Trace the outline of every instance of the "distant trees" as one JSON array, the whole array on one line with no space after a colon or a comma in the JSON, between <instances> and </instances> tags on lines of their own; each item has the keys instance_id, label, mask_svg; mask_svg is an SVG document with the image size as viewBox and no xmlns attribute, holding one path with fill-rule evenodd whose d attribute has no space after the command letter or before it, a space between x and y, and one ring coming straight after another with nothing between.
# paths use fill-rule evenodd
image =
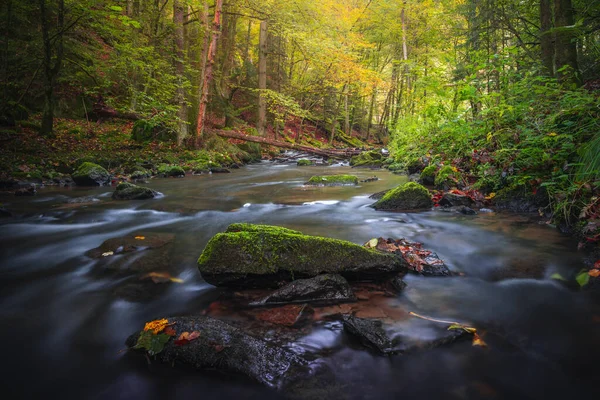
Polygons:
<instances>
[{"instance_id":1,"label":"distant trees","mask_svg":"<svg viewBox=\"0 0 600 400\"><path fill-rule=\"evenodd\" d=\"M600 3L581 0L538 0L531 2L511 0L324 0L319 2L300 0L281 2L269 0L113 0L36 0L32 2L5 1L0 8L2 46L0 114L19 106L41 114L42 133L52 133L54 115L84 116L77 104L89 106L98 95L119 112L135 112L171 128L180 144L200 145L209 114L218 127L245 123L263 136L272 130L281 133L293 127L301 139L308 125L327 133L330 139L349 140L353 131L369 138L410 118L439 118L450 113L464 113L465 118L476 119L495 103L481 100L491 92L501 96L521 74L530 73L554 77L568 85L581 85L583 79L599 77L600 37Z\"/></svg>"}]
</instances>

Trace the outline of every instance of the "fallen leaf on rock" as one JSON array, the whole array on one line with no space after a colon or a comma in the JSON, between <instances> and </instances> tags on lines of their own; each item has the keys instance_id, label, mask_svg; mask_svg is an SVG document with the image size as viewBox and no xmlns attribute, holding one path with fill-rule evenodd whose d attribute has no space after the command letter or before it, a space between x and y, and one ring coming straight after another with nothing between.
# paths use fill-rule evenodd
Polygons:
<instances>
[{"instance_id":1,"label":"fallen leaf on rock","mask_svg":"<svg viewBox=\"0 0 600 400\"><path fill-rule=\"evenodd\" d=\"M487 347L487 345L476 332L474 333L473 334L473 338L472 345L475 346L483 347Z\"/></svg>"},{"instance_id":2,"label":"fallen leaf on rock","mask_svg":"<svg viewBox=\"0 0 600 400\"><path fill-rule=\"evenodd\" d=\"M135 236L135 239L138 240L145 240L145 237L143 236Z\"/></svg>"},{"instance_id":3,"label":"fallen leaf on rock","mask_svg":"<svg viewBox=\"0 0 600 400\"><path fill-rule=\"evenodd\" d=\"M462 330L468 333L473 335L472 346L487 347L487 344L483 340L478 334L476 328L472 327L456 322L444 320L436 319L424 316L418 314L413 312L409 312L410 315L423 319L434 322L452 324L446 329L451 330Z\"/></svg>"},{"instance_id":4,"label":"fallen leaf on rock","mask_svg":"<svg viewBox=\"0 0 600 400\"><path fill-rule=\"evenodd\" d=\"M424 267L444 266L444 262L430 251L422 248L422 243L408 241L405 239L397 239L399 240L379 238L380 239L372 239L364 245L365 247L374 248L380 251L392 253L400 255L409 265L412 270L419 273L423 273Z\"/></svg>"},{"instance_id":5,"label":"fallen leaf on rock","mask_svg":"<svg viewBox=\"0 0 600 400\"><path fill-rule=\"evenodd\" d=\"M114 253L113 251L109 251L109 252L102 253L102 256L105 257L111 256L115 254Z\"/></svg>"},{"instance_id":6,"label":"fallen leaf on rock","mask_svg":"<svg viewBox=\"0 0 600 400\"><path fill-rule=\"evenodd\" d=\"M582 287L588 284L590 277L588 271L583 270L576 276L576 280L580 286L581 287Z\"/></svg>"},{"instance_id":7,"label":"fallen leaf on rock","mask_svg":"<svg viewBox=\"0 0 600 400\"><path fill-rule=\"evenodd\" d=\"M137 349L144 349L151 355L155 355L159 353L163 350L165 345L169 340L170 336L166 334L156 334L149 330L145 330L141 332L137 342L134 348Z\"/></svg>"},{"instance_id":8,"label":"fallen leaf on rock","mask_svg":"<svg viewBox=\"0 0 600 400\"><path fill-rule=\"evenodd\" d=\"M589 276L594 277L599 277L600 275L600 269L593 269L588 272Z\"/></svg>"},{"instance_id":9,"label":"fallen leaf on rock","mask_svg":"<svg viewBox=\"0 0 600 400\"><path fill-rule=\"evenodd\" d=\"M165 272L150 272L140 277L140 279L146 279L150 278L155 283L164 283L168 282L181 283L185 282L182 279L173 277L169 274Z\"/></svg>"},{"instance_id":10,"label":"fallen leaf on rock","mask_svg":"<svg viewBox=\"0 0 600 400\"><path fill-rule=\"evenodd\" d=\"M169 326L165 328L164 333L165 334L169 336L176 336L176 331L172 328Z\"/></svg>"},{"instance_id":11,"label":"fallen leaf on rock","mask_svg":"<svg viewBox=\"0 0 600 400\"><path fill-rule=\"evenodd\" d=\"M166 319L159 319L161 320L156 320L146 323L144 327L144 331L151 331L155 334L157 334L161 332L168 326L169 326L169 321Z\"/></svg>"},{"instance_id":12,"label":"fallen leaf on rock","mask_svg":"<svg viewBox=\"0 0 600 400\"><path fill-rule=\"evenodd\" d=\"M187 344L196 339L200 336L200 332L198 331L197 331L190 332L185 332L181 333L177 340L173 341L175 345L180 346Z\"/></svg>"}]
</instances>

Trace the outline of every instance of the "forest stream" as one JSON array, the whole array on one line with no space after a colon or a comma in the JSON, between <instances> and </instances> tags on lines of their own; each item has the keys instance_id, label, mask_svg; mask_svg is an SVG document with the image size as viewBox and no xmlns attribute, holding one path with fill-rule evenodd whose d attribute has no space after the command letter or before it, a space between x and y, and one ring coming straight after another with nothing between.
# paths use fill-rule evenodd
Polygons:
<instances>
[{"instance_id":1,"label":"forest stream","mask_svg":"<svg viewBox=\"0 0 600 400\"><path fill-rule=\"evenodd\" d=\"M283 226L308 234L342 239L361 244L377 237L412 240L435 252L457 276L436 278L410 274L404 279L408 286L396 296L384 296L368 299L377 309L361 310L367 315L381 314L404 338L435 338L439 331L435 322L413 317L410 313L477 326L488 347L472 346L469 340L402 355L381 356L364 349L345 334L339 321L317 318L287 342L275 326L264 337L333 372L333 383L307 389L297 388L294 397L315 398L523 399L569 398L590 399L596 391L600 356L600 309L583 294L550 277L556 273L569 278L581 268L583 257L572 240L529 216L486 212L471 216L437 210L414 213L383 212L372 209L370 195L405 182L407 178L384 170L361 170L342 165L309 167L263 161L226 174L188 176L183 179L152 179L147 186L163 194L154 200L117 202L110 198L114 188L43 188L32 198L3 197L2 201L18 216L0 221L1 296L0 301L5 387L22 398L134 399L211 398L281 398L288 393L267 388L246 379L212 371L202 372L163 364L126 351L125 340L150 320L170 316L201 314L217 301L222 291L203 281L195 263L209 239L232 223L245 222ZM126 235L152 236L158 234L174 235L168 255L177 283L155 283L159 291L143 294L127 289L128 277L110 270L105 259L93 259L84 254L109 239ZM355 186L311 187L303 185L312 175L352 173L362 180L376 175L380 180ZM93 196L83 203L67 203L70 198ZM222 315L235 314L237 310L224 310Z\"/></svg>"}]
</instances>

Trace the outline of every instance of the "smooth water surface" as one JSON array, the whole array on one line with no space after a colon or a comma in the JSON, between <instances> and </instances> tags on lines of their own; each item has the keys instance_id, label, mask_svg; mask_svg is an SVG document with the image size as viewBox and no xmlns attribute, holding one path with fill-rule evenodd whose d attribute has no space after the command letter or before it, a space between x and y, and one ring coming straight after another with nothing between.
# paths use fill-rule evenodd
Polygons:
<instances>
[{"instance_id":1,"label":"smooth water surface","mask_svg":"<svg viewBox=\"0 0 600 400\"><path fill-rule=\"evenodd\" d=\"M6 386L13 398L147 399L186 398L251 398L280 397L277 393L250 382L213 372L203 373L147 363L143 358L120 352L128 335L142 328L145 321L166 316L199 313L218 297L219 291L203 281L194 264L209 239L235 221L279 225L307 233L343 239L362 244L373 237L407 238L435 251L455 271L464 275L451 278L407 277L408 288L386 306L399 310L393 320L394 330L407 338L434 338L438 333L429 322L408 316L408 310L433 317L458 321L489 329L487 349L473 347L467 342L401 356L379 357L349 342L338 322L317 322L309 333L287 345L300 354L330 366L339 384L305 397L349 398L540 399L560 396L580 399L593 397L598 375L600 310L584 296L549 278L554 272L571 277L582 265L573 243L549 227L530 221L528 217L481 213L475 217L437 211L417 213L375 212L368 195L403 183L406 178L383 171L353 170L345 166L299 168L294 165L263 162L226 174L191 176L181 179L154 179L147 185L163 194L159 199L135 202L111 201L112 188L41 189L35 198L19 198L3 195L0 201L18 216L0 221L0 312ZM123 276L109 273L83 253L114 237L164 232L175 234L174 262L184 283L173 285L149 302L131 302L116 296L114 290ZM313 174L353 173L363 179L376 175L381 180L352 187L307 187L302 184ZM64 203L68 198L92 195L99 201L76 205Z\"/></svg>"}]
</instances>

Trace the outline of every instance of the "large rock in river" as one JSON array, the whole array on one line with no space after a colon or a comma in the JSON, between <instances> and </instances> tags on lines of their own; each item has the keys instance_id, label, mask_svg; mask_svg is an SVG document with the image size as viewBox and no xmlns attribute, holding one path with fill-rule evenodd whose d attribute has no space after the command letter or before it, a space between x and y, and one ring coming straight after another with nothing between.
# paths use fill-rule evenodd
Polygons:
<instances>
[{"instance_id":1,"label":"large rock in river","mask_svg":"<svg viewBox=\"0 0 600 400\"><path fill-rule=\"evenodd\" d=\"M72 179L77 185L84 186L94 186L110 184L111 177L108 171L101 166L90 162L83 162L72 175Z\"/></svg>"},{"instance_id":2,"label":"large rock in river","mask_svg":"<svg viewBox=\"0 0 600 400\"><path fill-rule=\"evenodd\" d=\"M197 369L216 369L223 372L238 373L271 387L277 386L281 381L301 373L306 361L289 350L279 347L272 346L263 340L253 337L226 323L206 316L191 316L167 318L176 334L175 339L183 332L200 332L199 337L183 345L177 345L173 339L169 340L165 345L163 350L156 356L161 362L172 364L179 362ZM129 336L126 343L129 348L133 348L136 344L140 333Z\"/></svg>"},{"instance_id":3,"label":"large rock in river","mask_svg":"<svg viewBox=\"0 0 600 400\"><path fill-rule=\"evenodd\" d=\"M423 209L427 209L433 207L433 202L429 191L423 186L414 182L408 182L393 189L388 192L372 206L377 210L398 211L402 211Z\"/></svg>"},{"instance_id":4,"label":"large rock in river","mask_svg":"<svg viewBox=\"0 0 600 400\"><path fill-rule=\"evenodd\" d=\"M116 188L115 192L113 193L112 198L116 200L143 200L153 198L159 193L149 188L138 186L127 182L124 182L119 184Z\"/></svg>"},{"instance_id":5,"label":"large rock in river","mask_svg":"<svg viewBox=\"0 0 600 400\"><path fill-rule=\"evenodd\" d=\"M226 232L215 235L206 246L198 261L198 268L207 282L217 286L250 287L275 287L278 282L311 277L327 273L339 274L350 279L380 278L389 276L405 269L405 263L401 258L391 254L385 254L342 240L305 235L293 230L272 226L244 224L231 224Z\"/></svg>"}]
</instances>

